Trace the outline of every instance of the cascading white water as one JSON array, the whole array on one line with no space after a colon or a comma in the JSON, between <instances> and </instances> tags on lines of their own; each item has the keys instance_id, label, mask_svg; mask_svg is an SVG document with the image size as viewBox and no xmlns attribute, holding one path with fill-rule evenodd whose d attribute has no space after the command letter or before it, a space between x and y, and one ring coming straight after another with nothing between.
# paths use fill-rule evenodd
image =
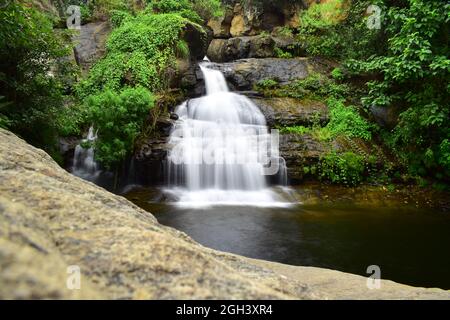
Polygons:
<instances>
[{"instance_id":1,"label":"cascading white water","mask_svg":"<svg viewBox=\"0 0 450 320\"><path fill-rule=\"evenodd\" d=\"M268 188L264 169L268 153L278 154L278 146L271 145L271 136L266 125L265 117L254 103L246 97L229 91L224 75L220 71L208 69L208 62L203 62L201 68L205 80L207 95L203 97L186 101L175 110L179 118L169 139L172 149L168 157L168 176L172 191L178 198L179 204L195 206L214 205L246 205L269 206L279 205L283 203L276 193ZM285 176L285 171L280 174Z\"/></svg>"},{"instance_id":2,"label":"cascading white water","mask_svg":"<svg viewBox=\"0 0 450 320\"><path fill-rule=\"evenodd\" d=\"M80 143L75 149L73 162L72 173L77 176L83 179L90 181L95 182L99 175L100 171L94 157L94 148L92 147L85 149ZM92 126L89 129L88 134L86 138L82 140L82 144L85 143L94 143L97 138L97 134Z\"/></svg>"}]
</instances>

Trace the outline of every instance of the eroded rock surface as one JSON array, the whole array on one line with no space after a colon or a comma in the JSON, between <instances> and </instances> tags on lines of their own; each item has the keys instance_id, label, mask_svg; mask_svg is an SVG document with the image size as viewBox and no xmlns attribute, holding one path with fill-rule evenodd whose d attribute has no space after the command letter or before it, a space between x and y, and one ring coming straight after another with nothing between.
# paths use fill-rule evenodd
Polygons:
<instances>
[{"instance_id":1,"label":"eroded rock surface","mask_svg":"<svg viewBox=\"0 0 450 320\"><path fill-rule=\"evenodd\" d=\"M215 38L224 38L235 37L260 34L263 31L270 31L277 27L299 27L299 14L302 9L306 8L306 4L298 3L292 3L292 1L286 0L278 1L275 3L269 1L249 2L244 3L238 0L222 0L225 8L224 16L214 18L208 22L208 26L213 30Z\"/></svg>"},{"instance_id":2,"label":"eroded rock surface","mask_svg":"<svg viewBox=\"0 0 450 320\"><path fill-rule=\"evenodd\" d=\"M267 124L271 127L281 126L285 127L294 126L311 126L315 124L326 125L329 121L329 111L327 106L323 102L312 100L299 100L291 98L260 98L256 97L251 99L260 109L266 118Z\"/></svg>"},{"instance_id":3,"label":"eroded rock surface","mask_svg":"<svg viewBox=\"0 0 450 320\"><path fill-rule=\"evenodd\" d=\"M217 69L224 73L224 75L231 86L236 90L252 90L254 85L258 83L259 81L267 79L276 79L280 84L285 84L295 80L307 78L312 67L309 63L308 59L304 58L292 59L280 59L274 58L258 59L250 58L227 63L211 63L210 68Z\"/></svg>"},{"instance_id":4,"label":"eroded rock surface","mask_svg":"<svg viewBox=\"0 0 450 320\"><path fill-rule=\"evenodd\" d=\"M106 50L106 42L111 30L109 22L102 21L98 22L94 22L82 25L74 37L74 42L76 46L74 50L76 62L84 72L87 72L93 64L105 54Z\"/></svg>"},{"instance_id":5,"label":"eroded rock surface","mask_svg":"<svg viewBox=\"0 0 450 320\"><path fill-rule=\"evenodd\" d=\"M284 38L267 35L259 35L257 36L246 36L227 39L213 39L209 47L207 54L211 61L218 62L229 62L235 60L250 58L268 58L277 56L276 50L289 51L290 46L294 46L294 42L293 38Z\"/></svg>"},{"instance_id":6,"label":"eroded rock surface","mask_svg":"<svg viewBox=\"0 0 450 320\"><path fill-rule=\"evenodd\" d=\"M44 152L29 145L11 133L0 128L0 299L27 298L102 299L315 299L338 298L430 298L450 299L449 293L443 290L414 288L387 282L381 291L371 292L365 288L365 278L314 268L305 269L249 260L241 257L208 249L196 243L183 233L160 225L152 215L134 205L125 199L71 175L62 169ZM69 266L78 266L81 271L81 290L68 290L67 283Z\"/></svg>"}]
</instances>

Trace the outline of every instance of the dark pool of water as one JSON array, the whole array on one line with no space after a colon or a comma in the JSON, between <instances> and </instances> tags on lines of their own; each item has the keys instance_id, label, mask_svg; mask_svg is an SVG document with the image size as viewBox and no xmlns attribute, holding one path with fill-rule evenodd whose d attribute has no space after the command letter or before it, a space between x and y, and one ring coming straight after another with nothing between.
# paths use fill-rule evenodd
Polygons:
<instances>
[{"instance_id":1,"label":"dark pool of water","mask_svg":"<svg viewBox=\"0 0 450 320\"><path fill-rule=\"evenodd\" d=\"M380 265L383 278L406 284L417 286L450 289L450 216L430 209L373 207L367 208L341 204L325 205L297 205L291 208L218 207L203 209L184 209L162 201L155 194L154 190L140 190L129 193L127 197L138 205L153 213L160 223L185 232L198 242L208 247L249 257L295 265L322 267L366 276L366 270L369 265Z\"/></svg>"}]
</instances>

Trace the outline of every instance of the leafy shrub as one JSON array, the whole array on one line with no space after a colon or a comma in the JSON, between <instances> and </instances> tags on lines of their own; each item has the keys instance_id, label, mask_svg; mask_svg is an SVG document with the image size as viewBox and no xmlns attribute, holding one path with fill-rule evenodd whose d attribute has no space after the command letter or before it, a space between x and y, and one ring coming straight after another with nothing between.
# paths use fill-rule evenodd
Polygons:
<instances>
[{"instance_id":1,"label":"leafy shrub","mask_svg":"<svg viewBox=\"0 0 450 320\"><path fill-rule=\"evenodd\" d=\"M83 104L71 101L68 105L61 107L59 114L55 121L58 126L58 134L63 137L76 136L81 136L83 133L83 131L89 122L88 119L88 111Z\"/></svg>"},{"instance_id":2,"label":"leafy shrub","mask_svg":"<svg viewBox=\"0 0 450 320\"><path fill-rule=\"evenodd\" d=\"M277 87L279 83L274 79L265 79L261 80L257 83L255 89L263 91L261 90L273 89Z\"/></svg>"},{"instance_id":3,"label":"leafy shrub","mask_svg":"<svg viewBox=\"0 0 450 320\"><path fill-rule=\"evenodd\" d=\"M113 27L116 28L121 26L126 22L132 19L133 17L129 12L120 10L112 10L110 14L110 21Z\"/></svg>"},{"instance_id":4,"label":"leafy shrub","mask_svg":"<svg viewBox=\"0 0 450 320\"><path fill-rule=\"evenodd\" d=\"M344 79L344 74L341 68L336 68L332 70L331 75L334 80L341 81Z\"/></svg>"},{"instance_id":5,"label":"leafy shrub","mask_svg":"<svg viewBox=\"0 0 450 320\"><path fill-rule=\"evenodd\" d=\"M319 165L319 175L321 179L336 183L350 186L354 186L362 182L365 168L365 162L363 157L352 152L348 152L341 154L339 154L333 151L321 158Z\"/></svg>"},{"instance_id":6,"label":"leafy shrub","mask_svg":"<svg viewBox=\"0 0 450 320\"><path fill-rule=\"evenodd\" d=\"M330 121L327 125L327 129L329 129L332 136L335 136L340 134L344 134L349 137L357 138L361 138L365 140L370 140L372 136L371 132L372 128L368 121L361 117L354 106L346 106L343 99L330 98L326 101L330 110Z\"/></svg>"},{"instance_id":7,"label":"leafy shrub","mask_svg":"<svg viewBox=\"0 0 450 320\"><path fill-rule=\"evenodd\" d=\"M154 105L154 97L148 90L142 87L135 88L126 88L120 92L116 92L109 90L89 97L86 101L86 106L89 110L89 120L93 123L98 131L98 139L95 144L96 151L95 156L106 168L110 168L116 164L126 156L133 148L135 139L141 131L150 110Z\"/></svg>"},{"instance_id":8,"label":"leafy shrub","mask_svg":"<svg viewBox=\"0 0 450 320\"><path fill-rule=\"evenodd\" d=\"M276 47L274 52L277 58L288 59L293 58L293 55L291 53L283 51L283 50L277 47Z\"/></svg>"}]
</instances>

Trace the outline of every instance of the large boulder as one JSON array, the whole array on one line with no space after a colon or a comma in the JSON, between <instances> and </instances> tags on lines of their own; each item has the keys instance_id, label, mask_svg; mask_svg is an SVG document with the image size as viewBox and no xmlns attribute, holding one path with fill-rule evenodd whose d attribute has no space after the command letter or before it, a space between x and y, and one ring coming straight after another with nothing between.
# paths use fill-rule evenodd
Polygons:
<instances>
[{"instance_id":1,"label":"large boulder","mask_svg":"<svg viewBox=\"0 0 450 320\"><path fill-rule=\"evenodd\" d=\"M87 72L93 64L105 54L106 50L106 42L111 30L110 22L104 21L92 22L81 26L79 31L76 32L73 40L76 45L74 49L75 57L77 63L85 73Z\"/></svg>"},{"instance_id":2,"label":"large boulder","mask_svg":"<svg viewBox=\"0 0 450 320\"><path fill-rule=\"evenodd\" d=\"M295 80L308 78L310 66L308 58L286 59L269 58L265 59L252 59L245 59L227 63L211 63L209 67L221 71L233 89L241 91L244 90L251 90L259 81L267 79L275 79L283 85Z\"/></svg>"},{"instance_id":3,"label":"large boulder","mask_svg":"<svg viewBox=\"0 0 450 320\"><path fill-rule=\"evenodd\" d=\"M399 116L402 112L402 108L394 105L388 106L382 106L382 107L374 105L370 107L370 111L375 121L381 126L391 130L397 125L399 120Z\"/></svg>"},{"instance_id":4,"label":"large boulder","mask_svg":"<svg viewBox=\"0 0 450 320\"><path fill-rule=\"evenodd\" d=\"M214 39L209 46L207 54L211 61L218 62L228 62L241 59L250 58L268 58L277 56L277 49L280 49L284 51L290 51L293 47L295 43L293 38L285 37L279 37L268 35L259 35L257 36L245 36L226 39Z\"/></svg>"},{"instance_id":5,"label":"large boulder","mask_svg":"<svg viewBox=\"0 0 450 320\"><path fill-rule=\"evenodd\" d=\"M214 39L211 43L207 54L211 61L218 62L227 62L240 59L249 58L267 58L275 56L275 41L269 36L247 36L245 37L239 37L227 39Z\"/></svg>"},{"instance_id":6,"label":"large boulder","mask_svg":"<svg viewBox=\"0 0 450 320\"><path fill-rule=\"evenodd\" d=\"M248 299L320 299L333 298L374 299L379 298L450 299L450 294L443 290L414 288L382 280L382 290L370 290L365 286L366 278L317 268L291 267L273 263L252 260L206 248L196 243L184 233L160 225L152 215L119 196L114 195L97 186L73 176L62 169L44 152L29 145L11 133L0 128L0 299ZM70 290L77 286L77 271L81 278L79 290Z\"/></svg>"}]
</instances>

